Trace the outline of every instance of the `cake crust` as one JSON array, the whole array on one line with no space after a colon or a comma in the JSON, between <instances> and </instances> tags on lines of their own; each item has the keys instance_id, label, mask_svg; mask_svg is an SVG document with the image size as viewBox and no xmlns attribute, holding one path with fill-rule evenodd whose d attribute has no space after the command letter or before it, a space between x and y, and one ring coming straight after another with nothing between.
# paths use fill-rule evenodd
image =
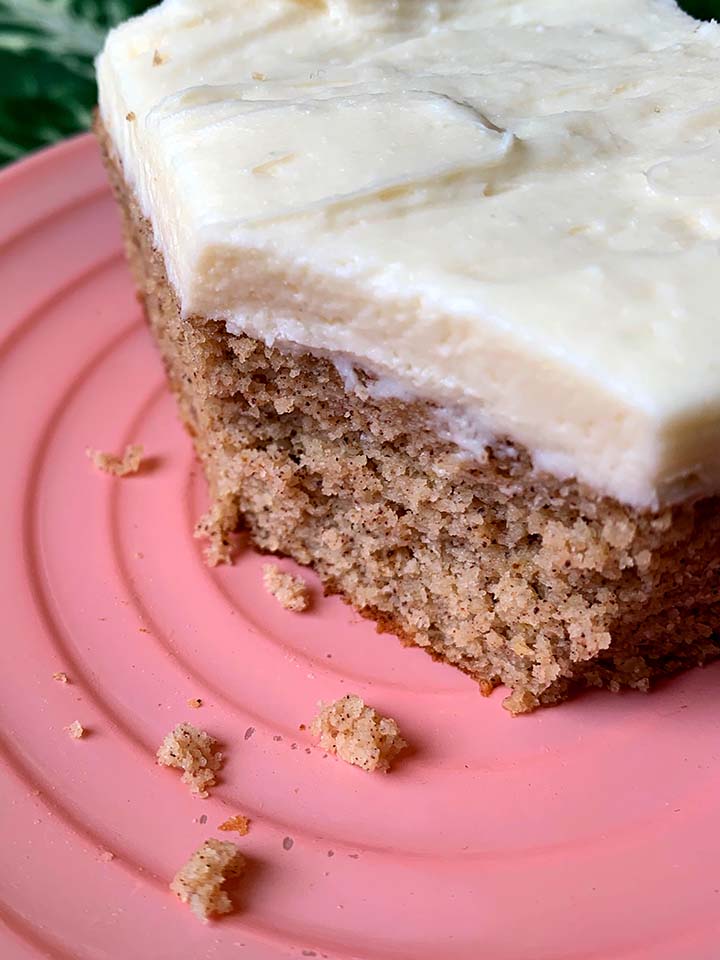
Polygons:
<instances>
[{"instance_id":1,"label":"cake crust","mask_svg":"<svg viewBox=\"0 0 720 960\"><path fill-rule=\"evenodd\" d=\"M707 498L655 512L634 510L575 481L563 481L535 469L527 452L509 441L495 441L481 459L472 460L435 432L432 403L376 396L372 373L356 367L354 388L348 389L331 360L227 333L221 322L198 316L183 317L152 233L115 161L102 124L97 125L108 169L123 216L128 256L184 420L206 471L213 503L204 531L224 545L237 526L244 526L261 552L289 556L316 569L328 593L338 593L386 630L474 676L484 694L501 682L511 689L505 705L515 714L558 701L580 686L646 689L654 676L702 663L719 652L715 631L720 619L720 561L715 547L720 531L720 499Z\"/></svg>"}]
</instances>

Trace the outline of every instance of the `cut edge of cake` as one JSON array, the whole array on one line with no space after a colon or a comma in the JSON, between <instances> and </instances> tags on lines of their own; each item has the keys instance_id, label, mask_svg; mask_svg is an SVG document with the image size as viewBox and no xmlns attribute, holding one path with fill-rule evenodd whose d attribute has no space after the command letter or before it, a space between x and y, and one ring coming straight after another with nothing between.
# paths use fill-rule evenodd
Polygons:
<instances>
[{"instance_id":1,"label":"cut edge of cake","mask_svg":"<svg viewBox=\"0 0 720 960\"><path fill-rule=\"evenodd\" d=\"M328 593L338 593L379 625L472 675L486 694L501 682L511 688L505 704L514 714L559 701L580 685L646 689L653 677L705 661L719 652L714 627L720 620L718 561L714 545L720 528L717 498L685 502L657 512L635 510L574 481L564 481L535 470L527 452L509 440L496 441L475 461L435 432L431 403L375 395L372 374L357 364L351 385L327 356L264 344L247 336L228 333L221 321L182 313L149 224L128 185L100 120L96 127L123 219L127 253L185 423L192 436L210 484L212 511L204 532L224 543L238 525L246 526L257 548L315 567Z\"/></svg>"}]
</instances>

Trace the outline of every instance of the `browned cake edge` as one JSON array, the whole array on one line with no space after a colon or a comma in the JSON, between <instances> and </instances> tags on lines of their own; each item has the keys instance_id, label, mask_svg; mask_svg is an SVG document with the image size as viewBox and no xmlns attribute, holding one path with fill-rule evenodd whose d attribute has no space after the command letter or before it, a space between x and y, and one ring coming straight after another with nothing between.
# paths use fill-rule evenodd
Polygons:
<instances>
[{"instance_id":1,"label":"browned cake edge","mask_svg":"<svg viewBox=\"0 0 720 960\"><path fill-rule=\"evenodd\" d=\"M379 627L472 674L485 694L500 682L512 688L504 704L515 714L562 700L579 685L646 688L653 677L703 662L719 653L715 632L720 620L720 565L716 544L720 527L720 499L708 498L655 513L637 512L578 483L535 472L528 452L506 440L494 443L483 460L472 460L437 435L434 405L375 396L372 374L356 366L357 386L347 388L330 359L226 333L223 323L198 316L182 317L149 225L125 182L101 123L95 124L113 190L121 211L128 258L184 420L207 474L213 506L200 526L210 540L210 561L227 559L229 533L243 525L260 551L287 555L315 568L329 593L339 593Z\"/></svg>"}]
</instances>

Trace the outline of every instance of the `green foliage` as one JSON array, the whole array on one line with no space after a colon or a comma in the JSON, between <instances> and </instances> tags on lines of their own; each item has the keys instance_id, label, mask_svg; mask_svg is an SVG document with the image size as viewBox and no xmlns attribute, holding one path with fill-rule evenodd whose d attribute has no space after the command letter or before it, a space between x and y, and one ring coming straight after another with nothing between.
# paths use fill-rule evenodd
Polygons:
<instances>
[{"instance_id":1,"label":"green foliage","mask_svg":"<svg viewBox=\"0 0 720 960\"><path fill-rule=\"evenodd\" d=\"M0 0L0 164L18 158L26 152L88 127L96 95L92 60L102 43L106 31L113 25L141 12L152 4L147 0ZM694 16L705 19L720 18L720 0L681 0L681 5Z\"/></svg>"},{"instance_id":2,"label":"green foliage","mask_svg":"<svg viewBox=\"0 0 720 960\"><path fill-rule=\"evenodd\" d=\"M679 4L686 12L699 19L706 20L720 20L720 0L680 0Z\"/></svg>"},{"instance_id":3,"label":"green foliage","mask_svg":"<svg viewBox=\"0 0 720 960\"><path fill-rule=\"evenodd\" d=\"M26 152L88 127L96 96L93 60L109 27L142 11L152 4L146 0L0 0L0 163L15 159Z\"/></svg>"}]
</instances>

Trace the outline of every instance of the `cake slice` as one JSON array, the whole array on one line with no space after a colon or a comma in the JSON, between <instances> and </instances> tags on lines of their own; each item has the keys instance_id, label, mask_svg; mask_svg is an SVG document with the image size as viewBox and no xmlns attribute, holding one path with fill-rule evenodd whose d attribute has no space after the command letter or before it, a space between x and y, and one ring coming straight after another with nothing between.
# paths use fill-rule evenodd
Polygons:
<instances>
[{"instance_id":1,"label":"cake slice","mask_svg":"<svg viewBox=\"0 0 720 960\"><path fill-rule=\"evenodd\" d=\"M608 0L592 5L546 0L396 0L264 0L169 0L111 32L98 62L99 104L97 131L123 218L128 256L181 413L207 474L213 504L202 525L213 561L228 559L228 534L243 525L259 548L314 566L328 592L339 593L380 626L477 678L483 694L503 683L513 713L556 702L580 685L647 688L652 676L703 662L717 653L720 612L720 351L718 241L720 237L719 26L692 20L668 0Z\"/></svg>"}]
</instances>

